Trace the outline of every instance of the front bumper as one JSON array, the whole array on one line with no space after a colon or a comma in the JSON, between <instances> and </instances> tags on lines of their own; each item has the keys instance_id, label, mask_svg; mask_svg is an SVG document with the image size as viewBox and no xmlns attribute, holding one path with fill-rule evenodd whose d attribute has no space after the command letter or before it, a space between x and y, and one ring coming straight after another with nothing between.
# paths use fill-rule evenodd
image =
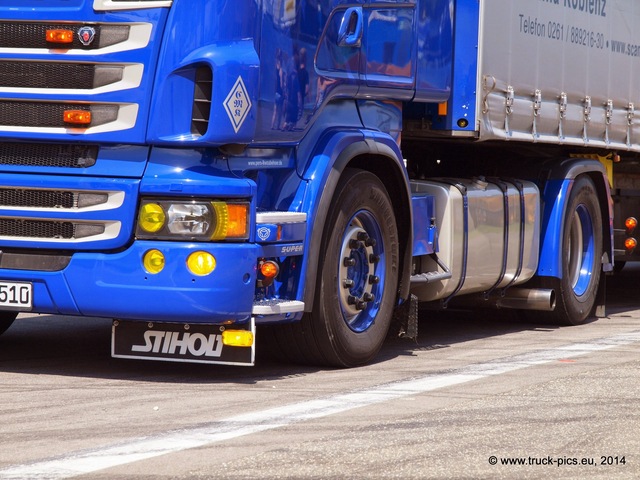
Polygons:
<instances>
[{"instance_id":1,"label":"front bumper","mask_svg":"<svg viewBox=\"0 0 640 480\"><path fill-rule=\"evenodd\" d=\"M92 316L133 320L165 322L222 324L249 321L255 292L256 272L256 260L259 250L258 245L247 243L235 244L186 243L139 241L120 253L95 253L87 252L74 254L67 267L57 272L0 269L0 281L29 282L33 284L33 312L70 315ZM216 268L209 276L195 276L188 271L186 261L189 254L198 250L209 251L216 259ZM158 249L165 255L166 265L160 273L153 275L145 271L142 262L143 254L151 249Z\"/></svg>"}]
</instances>

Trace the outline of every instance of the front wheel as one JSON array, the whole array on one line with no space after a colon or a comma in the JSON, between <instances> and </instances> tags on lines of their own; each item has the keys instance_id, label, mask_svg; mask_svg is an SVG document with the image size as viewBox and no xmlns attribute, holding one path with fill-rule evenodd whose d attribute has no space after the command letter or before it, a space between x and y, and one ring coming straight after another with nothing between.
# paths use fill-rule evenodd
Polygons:
<instances>
[{"instance_id":1,"label":"front wheel","mask_svg":"<svg viewBox=\"0 0 640 480\"><path fill-rule=\"evenodd\" d=\"M399 243L394 211L388 193L379 178L367 171L347 169L338 184L323 232L313 311L304 315L301 321L290 325L276 326L273 330L280 348L288 359L312 364L341 367L351 367L364 364L372 360L380 349L389 329L396 295L399 271Z\"/></svg>"},{"instance_id":2,"label":"front wheel","mask_svg":"<svg viewBox=\"0 0 640 480\"><path fill-rule=\"evenodd\" d=\"M562 250L562 279L546 279L549 287L557 289L557 305L551 316L556 323L568 325L577 325L583 323L590 314L595 304L601 272L602 242L602 216L595 187L590 177L582 176L577 179L571 191L563 223Z\"/></svg>"}]
</instances>

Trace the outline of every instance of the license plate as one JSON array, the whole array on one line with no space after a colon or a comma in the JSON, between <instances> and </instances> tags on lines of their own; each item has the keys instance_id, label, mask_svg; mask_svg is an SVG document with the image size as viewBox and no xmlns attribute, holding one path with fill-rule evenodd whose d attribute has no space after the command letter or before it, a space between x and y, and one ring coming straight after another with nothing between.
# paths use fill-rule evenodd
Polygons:
<instances>
[{"instance_id":1,"label":"license plate","mask_svg":"<svg viewBox=\"0 0 640 480\"><path fill-rule=\"evenodd\" d=\"M239 347L222 344L222 332L225 328L218 325L161 323L153 322L138 322L114 320L112 328L112 357L196 363L240 365L253 365L255 357L255 340L251 347ZM255 335L255 324L253 320L243 329L250 330Z\"/></svg>"},{"instance_id":2,"label":"license plate","mask_svg":"<svg viewBox=\"0 0 640 480\"><path fill-rule=\"evenodd\" d=\"M0 309L7 310L28 311L32 309L33 288L31 283L19 283L0 281Z\"/></svg>"}]
</instances>

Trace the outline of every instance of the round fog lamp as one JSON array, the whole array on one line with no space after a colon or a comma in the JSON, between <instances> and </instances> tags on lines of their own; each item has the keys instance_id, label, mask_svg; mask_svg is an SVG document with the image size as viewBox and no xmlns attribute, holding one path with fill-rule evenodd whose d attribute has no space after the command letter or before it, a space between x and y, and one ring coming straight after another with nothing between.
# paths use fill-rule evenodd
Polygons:
<instances>
[{"instance_id":1,"label":"round fog lamp","mask_svg":"<svg viewBox=\"0 0 640 480\"><path fill-rule=\"evenodd\" d=\"M155 250L150 250L145 253L143 259L143 263L144 267L147 272L152 274L156 274L162 271L165 265L165 258L162 252L158 250L154 249Z\"/></svg>"},{"instance_id":2,"label":"round fog lamp","mask_svg":"<svg viewBox=\"0 0 640 480\"><path fill-rule=\"evenodd\" d=\"M216 267L216 261L214 256L208 252L198 251L189 255L187 259L187 265L190 272L195 275L202 276L212 273Z\"/></svg>"}]
</instances>

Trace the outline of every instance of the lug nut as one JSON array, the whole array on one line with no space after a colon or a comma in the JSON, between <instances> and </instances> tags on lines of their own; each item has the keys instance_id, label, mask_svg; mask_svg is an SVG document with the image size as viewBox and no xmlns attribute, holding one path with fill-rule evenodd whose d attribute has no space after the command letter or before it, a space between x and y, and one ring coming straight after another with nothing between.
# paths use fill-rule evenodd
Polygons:
<instances>
[{"instance_id":1,"label":"lug nut","mask_svg":"<svg viewBox=\"0 0 640 480\"><path fill-rule=\"evenodd\" d=\"M380 258L380 256L379 255L371 254L369 256L369 263L373 263L374 264L379 262Z\"/></svg>"},{"instance_id":2,"label":"lug nut","mask_svg":"<svg viewBox=\"0 0 640 480\"><path fill-rule=\"evenodd\" d=\"M350 305L357 305L357 302L361 301L356 297L352 295L349 295L347 302Z\"/></svg>"},{"instance_id":3,"label":"lug nut","mask_svg":"<svg viewBox=\"0 0 640 480\"><path fill-rule=\"evenodd\" d=\"M372 294L368 292L365 292L363 296L363 300L366 302L370 302L375 300L375 296Z\"/></svg>"},{"instance_id":4,"label":"lug nut","mask_svg":"<svg viewBox=\"0 0 640 480\"><path fill-rule=\"evenodd\" d=\"M345 289L352 288L354 284L354 281L350 279L345 279L343 283L343 286Z\"/></svg>"},{"instance_id":5,"label":"lug nut","mask_svg":"<svg viewBox=\"0 0 640 480\"><path fill-rule=\"evenodd\" d=\"M376 246L377 242L375 238L367 238L364 242L365 246L369 247L373 247Z\"/></svg>"},{"instance_id":6,"label":"lug nut","mask_svg":"<svg viewBox=\"0 0 640 480\"><path fill-rule=\"evenodd\" d=\"M379 283L380 279L379 276L374 275L370 275L368 279L370 285L371 284L375 284Z\"/></svg>"},{"instance_id":7,"label":"lug nut","mask_svg":"<svg viewBox=\"0 0 640 480\"><path fill-rule=\"evenodd\" d=\"M355 305L357 310L364 310L366 307L366 303L360 300L358 300Z\"/></svg>"},{"instance_id":8,"label":"lug nut","mask_svg":"<svg viewBox=\"0 0 640 480\"><path fill-rule=\"evenodd\" d=\"M357 261L353 258L349 257L345 257L343 263L344 266L347 267L355 266L356 262Z\"/></svg>"},{"instance_id":9,"label":"lug nut","mask_svg":"<svg viewBox=\"0 0 640 480\"><path fill-rule=\"evenodd\" d=\"M369 235L366 232L362 231L357 233L357 239L361 241L365 241L365 242L369 239Z\"/></svg>"},{"instance_id":10,"label":"lug nut","mask_svg":"<svg viewBox=\"0 0 640 480\"><path fill-rule=\"evenodd\" d=\"M360 249L362 246L363 245L361 241L355 239L351 239L349 242L349 248L350 248L354 250Z\"/></svg>"}]
</instances>

